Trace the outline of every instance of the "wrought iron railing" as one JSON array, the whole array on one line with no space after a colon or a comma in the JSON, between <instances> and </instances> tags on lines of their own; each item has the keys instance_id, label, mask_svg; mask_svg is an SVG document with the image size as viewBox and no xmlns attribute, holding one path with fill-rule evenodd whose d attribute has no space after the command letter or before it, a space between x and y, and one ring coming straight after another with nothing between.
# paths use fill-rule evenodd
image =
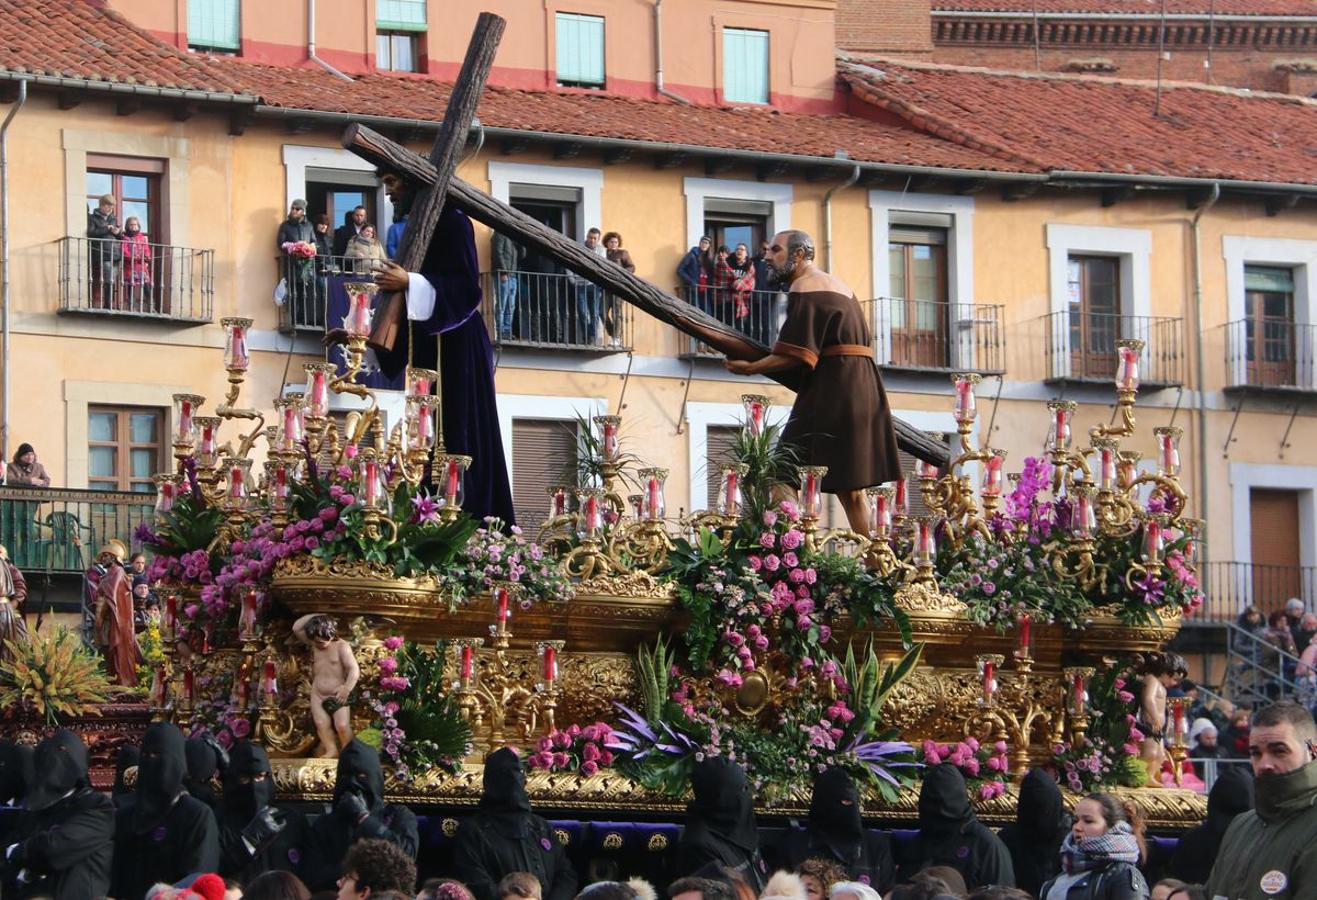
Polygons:
<instances>
[{"instance_id":1,"label":"wrought iron railing","mask_svg":"<svg viewBox=\"0 0 1317 900\"><path fill-rule=\"evenodd\" d=\"M139 523L152 521L155 496L142 493L0 486L0 543L7 548L11 561L26 572L80 573L91 565L99 548L108 540L118 538L126 547L134 548L133 535Z\"/></svg>"},{"instance_id":2,"label":"wrought iron railing","mask_svg":"<svg viewBox=\"0 0 1317 900\"><path fill-rule=\"evenodd\" d=\"M1180 317L1158 317L1097 313L1070 310L1052 313L1044 317L1046 342L1045 347L1047 381L1100 382L1114 380L1117 370L1117 340L1136 339L1144 341L1140 370L1141 384L1151 387L1169 387L1183 385L1186 356L1183 321Z\"/></svg>"},{"instance_id":3,"label":"wrought iron railing","mask_svg":"<svg viewBox=\"0 0 1317 900\"><path fill-rule=\"evenodd\" d=\"M483 297L481 310L492 340L499 346L605 352L626 352L633 348L634 311L630 304L577 275L516 271L487 273L482 276Z\"/></svg>"},{"instance_id":4,"label":"wrought iron railing","mask_svg":"<svg viewBox=\"0 0 1317 900\"><path fill-rule=\"evenodd\" d=\"M146 318L187 322L209 322L213 314L214 251L152 243L135 244L116 240L66 237L59 240L59 310L63 313L81 313Z\"/></svg>"},{"instance_id":5,"label":"wrought iron railing","mask_svg":"<svg viewBox=\"0 0 1317 900\"><path fill-rule=\"evenodd\" d=\"M359 258L339 256L319 256L309 259L300 259L281 252L277 258L280 281L279 329L286 333L302 331L319 332L324 331L328 298L329 278L336 275L351 274L366 276L370 274L370 262Z\"/></svg>"},{"instance_id":6,"label":"wrought iron railing","mask_svg":"<svg viewBox=\"0 0 1317 900\"><path fill-rule=\"evenodd\" d=\"M1194 614L1192 621L1217 622L1233 622L1247 606L1254 605L1260 610L1264 618L1272 612L1283 609L1288 599L1297 597L1307 602L1317 601L1317 567L1303 566L1265 565L1239 562L1220 561L1208 563L1200 573L1205 602Z\"/></svg>"},{"instance_id":7,"label":"wrought iron railing","mask_svg":"<svg viewBox=\"0 0 1317 900\"><path fill-rule=\"evenodd\" d=\"M1231 322L1225 325L1228 387L1317 392L1317 324L1301 324L1281 319L1254 318Z\"/></svg>"},{"instance_id":8,"label":"wrought iron railing","mask_svg":"<svg viewBox=\"0 0 1317 900\"><path fill-rule=\"evenodd\" d=\"M872 300L871 305L879 361L886 368L918 371L1000 373L1005 371L1004 306L998 305L882 297Z\"/></svg>"}]
</instances>

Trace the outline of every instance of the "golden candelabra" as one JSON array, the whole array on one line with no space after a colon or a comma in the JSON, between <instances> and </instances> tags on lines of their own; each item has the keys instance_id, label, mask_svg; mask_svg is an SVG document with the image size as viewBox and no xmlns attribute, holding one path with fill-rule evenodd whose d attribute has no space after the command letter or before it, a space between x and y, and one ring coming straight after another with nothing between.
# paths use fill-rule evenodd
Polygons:
<instances>
[{"instance_id":1,"label":"golden candelabra","mask_svg":"<svg viewBox=\"0 0 1317 900\"><path fill-rule=\"evenodd\" d=\"M977 671L982 690L978 711L970 716L965 725L965 735L986 727L992 740L1006 740L1010 747L1011 775L1015 782L1020 783L1028 772L1034 732L1038 727L1053 724L1059 695L1058 686L1047 679L1040 679L1032 673L1032 657L1022 647L1013 654L1015 666L1012 671L1002 671L1005 658L1002 654L983 654L976 656Z\"/></svg>"}]
</instances>

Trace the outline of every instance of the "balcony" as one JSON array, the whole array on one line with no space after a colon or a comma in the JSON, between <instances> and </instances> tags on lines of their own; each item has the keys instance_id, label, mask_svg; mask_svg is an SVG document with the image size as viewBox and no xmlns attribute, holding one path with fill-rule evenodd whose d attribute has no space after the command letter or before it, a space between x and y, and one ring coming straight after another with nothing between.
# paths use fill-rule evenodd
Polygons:
<instances>
[{"instance_id":1,"label":"balcony","mask_svg":"<svg viewBox=\"0 0 1317 900\"><path fill-rule=\"evenodd\" d=\"M1305 566L1259 565L1247 563L1222 561L1208 563L1200 575L1205 601L1190 620L1201 623L1234 622L1246 606L1254 604L1263 614L1264 618L1274 611L1283 610L1288 599L1297 597L1310 604L1317 598L1317 567Z\"/></svg>"},{"instance_id":2,"label":"balcony","mask_svg":"<svg viewBox=\"0 0 1317 900\"><path fill-rule=\"evenodd\" d=\"M1140 379L1142 387L1155 389L1181 386L1184 382L1185 353L1183 320L1177 317L1153 317L1067 311L1043 316L1045 335L1046 382L1106 384L1114 381L1117 370L1117 340L1137 339L1145 342L1140 361Z\"/></svg>"},{"instance_id":3,"label":"balcony","mask_svg":"<svg viewBox=\"0 0 1317 900\"><path fill-rule=\"evenodd\" d=\"M214 251L159 244L134 244L128 256L119 241L66 237L59 241L59 313L67 314L124 317L186 323L206 323L213 319Z\"/></svg>"},{"instance_id":4,"label":"balcony","mask_svg":"<svg viewBox=\"0 0 1317 900\"><path fill-rule=\"evenodd\" d=\"M370 261L344 256L319 256L312 259L298 259L280 253L276 259L284 294L283 301L279 308L279 330L285 334L305 332L319 334L324 332L330 278L347 274L364 278L370 276Z\"/></svg>"},{"instance_id":5,"label":"balcony","mask_svg":"<svg viewBox=\"0 0 1317 900\"><path fill-rule=\"evenodd\" d=\"M604 354L629 352L633 346L634 310L629 303L576 275L527 272L483 273L481 312L494 345L504 348L566 350Z\"/></svg>"},{"instance_id":6,"label":"balcony","mask_svg":"<svg viewBox=\"0 0 1317 900\"><path fill-rule=\"evenodd\" d=\"M885 370L938 373L965 371L986 374L999 374L1005 371L1004 306L995 305L882 297L871 301L878 346L878 359Z\"/></svg>"},{"instance_id":7,"label":"balcony","mask_svg":"<svg viewBox=\"0 0 1317 900\"><path fill-rule=\"evenodd\" d=\"M770 347L776 340L786 310L786 295L780 292L764 291L735 292L725 288L712 288L696 289L682 287L675 289L673 293L732 328ZM692 337L681 335L685 348L680 354L681 359L723 359L722 353Z\"/></svg>"},{"instance_id":8,"label":"balcony","mask_svg":"<svg viewBox=\"0 0 1317 900\"><path fill-rule=\"evenodd\" d=\"M155 496L140 493L39 488L0 487L0 543L7 548L11 561L28 575L39 572L54 574L81 574L94 560L96 552L106 541L116 538L131 548L133 534L139 523L152 521Z\"/></svg>"},{"instance_id":9,"label":"balcony","mask_svg":"<svg viewBox=\"0 0 1317 900\"><path fill-rule=\"evenodd\" d=\"M1301 324L1278 318L1251 318L1226 324L1227 390L1286 393L1301 392L1317 392L1317 368L1314 364L1317 341L1317 325Z\"/></svg>"}]
</instances>

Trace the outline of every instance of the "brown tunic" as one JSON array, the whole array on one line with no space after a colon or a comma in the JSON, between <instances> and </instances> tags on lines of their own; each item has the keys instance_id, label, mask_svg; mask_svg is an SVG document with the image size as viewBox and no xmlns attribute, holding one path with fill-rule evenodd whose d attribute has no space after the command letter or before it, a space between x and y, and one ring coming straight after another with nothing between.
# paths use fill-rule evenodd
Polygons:
<instances>
[{"instance_id":1,"label":"brown tunic","mask_svg":"<svg viewBox=\"0 0 1317 900\"><path fill-rule=\"evenodd\" d=\"M828 466L828 470L821 487L829 493L872 486L900 478L901 470L891 412L873 356L872 335L857 299L831 291L810 291L789 293L787 316L772 353L798 360L802 365L795 388L798 395L781 440L799 450L802 464Z\"/></svg>"}]
</instances>

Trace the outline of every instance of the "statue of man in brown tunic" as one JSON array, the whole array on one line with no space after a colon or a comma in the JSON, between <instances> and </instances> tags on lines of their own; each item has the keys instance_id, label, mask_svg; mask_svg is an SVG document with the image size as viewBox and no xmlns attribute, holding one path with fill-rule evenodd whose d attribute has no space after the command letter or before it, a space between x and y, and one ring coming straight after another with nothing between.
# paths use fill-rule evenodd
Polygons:
<instances>
[{"instance_id":1,"label":"statue of man in brown tunic","mask_svg":"<svg viewBox=\"0 0 1317 900\"><path fill-rule=\"evenodd\" d=\"M787 316L770 355L756 361L728 360L725 367L734 374L753 375L776 373L787 374L798 395L780 440L796 448L802 464L828 467L821 489L838 496L853 531L869 534L865 488L898 479L902 476L890 409L874 358L871 329L851 289L841 280L815 266L814 240L801 230L789 230L774 235L767 257L769 279L774 286L789 290Z\"/></svg>"}]
</instances>

